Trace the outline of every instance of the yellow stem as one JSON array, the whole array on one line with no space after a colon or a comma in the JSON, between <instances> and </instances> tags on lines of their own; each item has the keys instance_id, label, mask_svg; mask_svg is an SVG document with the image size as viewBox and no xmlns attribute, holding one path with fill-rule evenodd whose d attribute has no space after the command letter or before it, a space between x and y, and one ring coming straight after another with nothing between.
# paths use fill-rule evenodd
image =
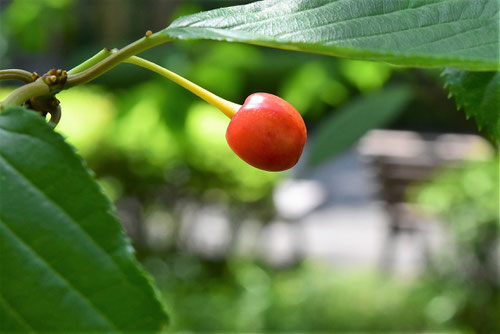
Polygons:
<instances>
[{"instance_id":1,"label":"yellow stem","mask_svg":"<svg viewBox=\"0 0 500 334\"><path fill-rule=\"evenodd\" d=\"M159 74L167 78L185 88L212 105L216 107L231 119L238 110L240 109L241 105L228 101L195 84L179 75L156 64L136 56L133 56L123 61L125 62L137 65L146 68Z\"/></svg>"}]
</instances>

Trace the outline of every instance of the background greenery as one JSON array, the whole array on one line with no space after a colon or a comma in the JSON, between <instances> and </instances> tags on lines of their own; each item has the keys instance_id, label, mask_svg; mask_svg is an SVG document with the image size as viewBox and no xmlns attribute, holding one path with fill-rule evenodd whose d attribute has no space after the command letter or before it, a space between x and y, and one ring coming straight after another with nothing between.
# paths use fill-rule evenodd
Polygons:
<instances>
[{"instance_id":1,"label":"background greenery","mask_svg":"<svg viewBox=\"0 0 500 334\"><path fill-rule=\"evenodd\" d=\"M180 220L186 208L198 209L207 204L219 204L225 207L233 229L227 235L233 240L244 217L266 224L276 216L272 200L273 188L288 175L259 171L240 161L229 149L223 135L228 122L223 115L181 88L139 68L124 63L91 84L65 91L58 95L64 111L58 129L85 159L106 193L124 213L124 220L148 225L160 219L168 228L160 242L150 239L134 224L127 226L139 259L155 279L161 291L172 319L170 330L214 331L219 330L251 331L412 330L465 330L488 333L500 330L498 282L490 279L491 275L471 275L466 263L442 261L419 279L406 281L377 272L345 272L327 265L304 260L283 268L274 268L255 255L240 257L230 243L219 255L210 257L192 251L181 241ZM457 111L454 101L448 99L438 70L403 69L380 63L364 62L243 45L208 41L185 41L171 43L146 52L143 56L177 72L228 100L240 102L251 92L263 91L280 95L302 112L312 139L326 121L352 107L352 102L379 96L399 107L373 124L389 128L433 132L477 133L475 124ZM161 30L177 16L238 3L234 1L135 1L16 0L1 2L0 68L22 68L43 73L51 68L71 68L104 47L119 47L143 35L145 30ZM489 236L498 232L498 188L498 166L493 162L487 166L468 166L462 174L443 174L429 187L415 193L416 201L433 213L446 218L462 249L478 259L476 269L490 268L491 264L481 262L482 249L489 246ZM333 158L356 139L345 135L344 146L334 150L327 145L316 149L317 163ZM394 94L386 87L398 87L406 93ZM3 85L0 92L3 98L11 88ZM401 103L401 94L408 97Z\"/></svg>"}]
</instances>

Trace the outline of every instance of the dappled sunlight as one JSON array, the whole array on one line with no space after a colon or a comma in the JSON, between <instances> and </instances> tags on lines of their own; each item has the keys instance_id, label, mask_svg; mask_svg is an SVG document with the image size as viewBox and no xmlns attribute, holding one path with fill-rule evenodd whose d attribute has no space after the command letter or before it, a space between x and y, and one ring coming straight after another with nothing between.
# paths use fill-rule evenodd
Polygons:
<instances>
[{"instance_id":1,"label":"dappled sunlight","mask_svg":"<svg viewBox=\"0 0 500 334\"><path fill-rule=\"evenodd\" d=\"M348 96L348 91L346 87L336 79L332 74L328 72L328 68L325 64L317 62L311 62L301 66L291 74L289 79L285 83L281 89L281 93L282 97L295 107L300 113L305 115L309 112L313 111L326 102L328 104L332 106L337 106L344 102Z\"/></svg>"},{"instance_id":2,"label":"dappled sunlight","mask_svg":"<svg viewBox=\"0 0 500 334\"><path fill-rule=\"evenodd\" d=\"M117 112L114 101L114 95L103 92L102 87L85 86L61 92L58 96L62 106L62 115L61 120L56 128L62 135L66 137L68 142L75 146L80 154L84 156L89 156L99 149L115 117Z\"/></svg>"},{"instance_id":3,"label":"dappled sunlight","mask_svg":"<svg viewBox=\"0 0 500 334\"><path fill-rule=\"evenodd\" d=\"M361 91L366 92L376 90L382 87L384 83L388 80L392 72L395 67L382 63L362 61L342 60L340 64L341 71L344 76Z\"/></svg>"},{"instance_id":4,"label":"dappled sunlight","mask_svg":"<svg viewBox=\"0 0 500 334\"><path fill-rule=\"evenodd\" d=\"M160 106L155 99L144 99L136 102L124 115L119 118L112 128L108 132L111 144L124 151L132 155L143 157L151 164L157 167L161 168L165 166L169 160L173 159L178 153L178 145L175 139L171 134L165 123L160 120L161 111Z\"/></svg>"}]
</instances>

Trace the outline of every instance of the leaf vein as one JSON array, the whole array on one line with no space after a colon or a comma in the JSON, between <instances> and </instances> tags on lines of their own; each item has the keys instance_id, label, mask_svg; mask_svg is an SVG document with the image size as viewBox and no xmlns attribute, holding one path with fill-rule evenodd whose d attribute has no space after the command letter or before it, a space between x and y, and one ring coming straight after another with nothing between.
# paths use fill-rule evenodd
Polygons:
<instances>
[{"instance_id":1,"label":"leaf vein","mask_svg":"<svg viewBox=\"0 0 500 334\"><path fill-rule=\"evenodd\" d=\"M28 323L28 321L11 305L0 293L0 300L9 310L15 316L16 320L23 324L30 332L31 333L36 333L32 326Z\"/></svg>"},{"instance_id":2,"label":"leaf vein","mask_svg":"<svg viewBox=\"0 0 500 334\"><path fill-rule=\"evenodd\" d=\"M304 14L305 13L315 11L322 9L326 9L323 7L328 7L329 5L336 4L343 1L350 1L348 0L336 0L338 1L333 1L325 3L316 7L310 8L300 11L295 12L291 14L285 15L286 18L289 19L295 16L299 16ZM261 23L276 19L276 16L274 16L269 18L252 22L247 23L237 24L233 26L226 27L224 28L229 28L237 30L239 30L235 28L241 28L245 26L250 26L254 24L261 24Z\"/></svg>"},{"instance_id":3,"label":"leaf vein","mask_svg":"<svg viewBox=\"0 0 500 334\"><path fill-rule=\"evenodd\" d=\"M118 268L120 268L112 256L108 254L104 248L100 245L98 243L88 232L84 230L74 217L50 197L39 187L26 177L10 163L5 158L0 155L12 168L19 175L29 184L35 189L39 191L48 201L58 209L88 238L105 256L109 257L110 261ZM31 135L27 133L8 130L0 126L0 131L4 131L8 134L16 134L20 136L24 136L35 140L40 142L44 144L50 145L51 144L35 136ZM117 270L121 273L122 274L121 270Z\"/></svg>"},{"instance_id":4,"label":"leaf vein","mask_svg":"<svg viewBox=\"0 0 500 334\"><path fill-rule=\"evenodd\" d=\"M321 25L300 30L291 32L287 32L283 34L275 36L281 38L288 35L292 36L296 34L335 25L358 20L365 18L372 19L372 18L388 16L399 15L406 11L414 11L423 7L427 6L431 6L437 4L441 4L445 2L456 1L454 0L448 0L436 3L425 5L418 7L407 8L399 10L395 10L390 12L367 16L360 16L344 20L332 22L328 22ZM481 18L469 18L471 19L460 20L459 22L470 20L484 20ZM270 19L264 20L252 23L260 24L268 20L275 19L274 17ZM455 23L459 21L451 21L449 22L439 22L438 24L444 23ZM402 30L398 30L401 31L410 30L414 27L408 29ZM432 26L437 24L432 24L434 25L422 26L427 27ZM422 27L415 27L415 29L422 28ZM360 36L363 37L369 37L373 35L368 36ZM359 38L359 36L351 38ZM377 34L372 36L379 35Z\"/></svg>"},{"instance_id":5,"label":"leaf vein","mask_svg":"<svg viewBox=\"0 0 500 334\"><path fill-rule=\"evenodd\" d=\"M499 41L492 41L494 42L484 43L480 45L477 45L453 50L448 52L449 54L454 53L461 51L470 50L474 49L491 45L496 45L500 43ZM497 49L497 53L498 55L498 51Z\"/></svg>"},{"instance_id":6,"label":"leaf vein","mask_svg":"<svg viewBox=\"0 0 500 334\"><path fill-rule=\"evenodd\" d=\"M424 43L409 49L407 50L410 51L426 46L439 42L442 42L450 38L456 37L460 35L465 33L469 33L474 31L479 30L484 28L484 26L480 26L470 30L464 30L457 33L454 33L450 35L438 38L438 39L431 41L424 42ZM456 49L454 49L452 52L459 51Z\"/></svg>"},{"instance_id":7,"label":"leaf vein","mask_svg":"<svg viewBox=\"0 0 500 334\"><path fill-rule=\"evenodd\" d=\"M4 217L0 218L0 222L7 230L16 241L22 245L37 258L52 272L71 289L79 296L82 301L86 304L103 320L110 325L110 327L119 332L119 329L115 325L106 315L102 314L100 310L74 286L73 286L71 282L55 269L51 265L46 259L33 248L15 232L10 228L6 221ZM11 166L5 159L1 159L7 166ZM15 170L12 166L11 169Z\"/></svg>"},{"instance_id":8,"label":"leaf vein","mask_svg":"<svg viewBox=\"0 0 500 334\"><path fill-rule=\"evenodd\" d=\"M368 38L377 37L383 35L387 35L410 31L415 31L421 29L429 28L434 27L441 25L455 24L464 22L473 21L486 21L491 19L487 19L471 18L469 19L465 19L460 21L442 22L435 23L428 25L416 27L411 27L404 29L393 31L382 32L378 32L374 34L366 35L351 36L345 38L333 39L327 40L330 42L339 42L357 40ZM322 29L328 26L344 22L335 22L333 23L329 23L322 26L315 27L315 28ZM298 31L296 33L301 33L304 31Z\"/></svg>"}]
</instances>

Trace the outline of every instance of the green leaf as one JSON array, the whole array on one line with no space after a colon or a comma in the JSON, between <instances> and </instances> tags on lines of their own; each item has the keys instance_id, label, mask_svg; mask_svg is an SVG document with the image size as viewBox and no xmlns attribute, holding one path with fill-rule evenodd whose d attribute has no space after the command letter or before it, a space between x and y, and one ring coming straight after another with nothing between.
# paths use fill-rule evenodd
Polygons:
<instances>
[{"instance_id":1,"label":"green leaf","mask_svg":"<svg viewBox=\"0 0 500 334\"><path fill-rule=\"evenodd\" d=\"M450 66L471 70L495 70L500 68L499 55L499 0L292 0L269 0L203 12L178 19L163 31L172 38L187 39L208 39L247 43L284 49L310 52L357 59L381 61L404 66L435 67Z\"/></svg>"},{"instance_id":2,"label":"green leaf","mask_svg":"<svg viewBox=\"0 0 500 334\"><path fill-rule=\"evenodd\" d=\"M489 136L498 141L500 140L500 72L487 72L477 73L460 70L452 68L446 68L442 74L445 79L445 88L449 90L449 95L455 97L456 103L458 108L464 108L467 118L474 117L479 129L483 131Z\"/></svg>"},{"instance_id":3,"label":"green leaf","mask_svg":"<svg viewBox=\"0 0 500 334\"><path fill-rule=\"evenodd\" d=\"M401 112L412 97L412 91L410 87L404 86L397 86L399 87L388 88L382 91L366 96L362 96L333 114L323 122L316 131L315 136L312 141L309 159L310 164L317 165L326 160L342 152L348 148L370 129L383 126L389 122L400 112Z\"/></svg>"},{"instance_id":4,"label":"green leaf","mask_svg":"<svg viewBox=\"0 0 500 334\"><path fill-rule=\"evenodd\" d=\"M71 148L43 119L33 112L18 107L9 109L0 114L0 298L0 332L30 331L35 332L75 331L79 332L94 331L111 333L130 331L157 331L167 323L167 316L150 281L134 258L133 250L119 223L111 211L111 205L92 178L82 161Z\"/></svg>"}]
</instances>

